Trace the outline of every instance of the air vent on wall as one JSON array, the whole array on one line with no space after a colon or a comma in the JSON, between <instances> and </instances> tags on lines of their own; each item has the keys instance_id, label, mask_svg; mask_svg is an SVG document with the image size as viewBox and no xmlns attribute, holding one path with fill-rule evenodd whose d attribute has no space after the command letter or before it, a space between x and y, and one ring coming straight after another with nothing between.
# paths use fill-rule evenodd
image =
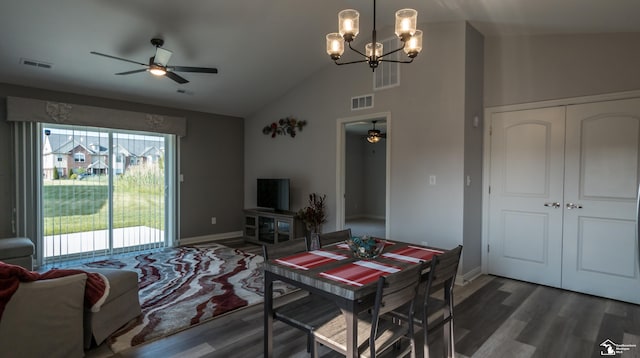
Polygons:
<instances>
[{"instance_id":1,"label":"air vent on wall","mask_svg":"<svg viewBox=\"0 0 640 358\"><path fill-rule=\"evenodd\" d=\"M373 108L373 94L367 94L369 95L365 95L357 97L352 97L351 100L351 110L357 110L369 108Z\"/></svg>"},{"instance_id":2,"label":"air vent on wall","mask_svg":"<svg viewBox=\"0 0 640 358\"><path fill-rule=\"evenodd\" d=\"M34 67L47 69L51 69L53 66L52 64L40 61L33 60L24 58L20 58L20 63L26 65Z\"/></svg>"}]
</instances>

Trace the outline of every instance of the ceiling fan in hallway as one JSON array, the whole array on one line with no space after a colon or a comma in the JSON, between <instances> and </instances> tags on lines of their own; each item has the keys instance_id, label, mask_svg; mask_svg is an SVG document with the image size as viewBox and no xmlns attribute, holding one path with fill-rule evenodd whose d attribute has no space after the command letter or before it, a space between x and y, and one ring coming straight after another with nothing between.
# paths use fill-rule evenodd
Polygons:
<instances>
[{"instance_id":1,"label":"ceiling fan in hallway","mask_svg":"<svg viewBox=\"0 0 640 358\"><path fill-rule=\"evenodd\" d=\"M386 138L386 133L381 133L381 131L375 128L375 123L376 125L377 120L372 120L371 123L372 121L373 128L369 130L368 131L366 136L365 137L366 140L371 143L375 143L379 142L382 138Z\"/></svg>"},{"instance_id":2,"label":"ceiling fan in hallway","mask_svg":"<svg viewBox=\"0 0 640 358\"><path fill-rule=\"evenodd\" d=\"M93 51L89 52L92 54L144 66L144 68L140 69L117 73L115 75L128 75L147 71L156 76L165 76L180 84L188 83L189 81L175 72L208 73L214 74L218 72L217 68L180 66L169 66L168 63L172 55L172 52L163 48L164 39L154 38L149 42L157 48L154 56L150 57L148 63L144 63Z\"/></svg>"}]
</instances>

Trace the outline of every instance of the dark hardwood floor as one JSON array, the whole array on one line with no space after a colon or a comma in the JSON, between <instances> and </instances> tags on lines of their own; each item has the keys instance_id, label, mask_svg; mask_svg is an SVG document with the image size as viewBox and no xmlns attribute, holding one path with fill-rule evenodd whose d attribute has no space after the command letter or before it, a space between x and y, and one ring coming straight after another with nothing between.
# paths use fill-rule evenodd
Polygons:
<instances>
[{"instance_id":1,"label":"dark hardwood floor","mask_svg":"<svg viewBox=\"0 0 640 358\"><path fill-rule=\"evenodd\" d=\"M457 286L455 292L456 314L455 327L456 357L600 357L605 348L599 345L606 340L627 345L628 350L614 355L623 358L640 357L640 306L494 276L483 275L464 286ZM130 349L113 356L122 358L163 357L262 357L263 347L262 304L251 307L220 317L166 338ZM306 350L306 338L303 333L280 322L274 322L275 339L274 343L275 357L308 357ZM430 337L432 357L442 357L442 333L438 332ZM226 240L224 244L256 253L260 252L260 246L244 243L241 239ZM102 357L111 356L106 347L99 347L86 353L88 357ZM323 352L322 357L337 357L341 356L327 350ZM422 357L422 351L420 347L417 351L418 357ZM386 357L394 357L392 351ZM418 337L418 346L423 343Z\"/></svg>"}]
</instances>

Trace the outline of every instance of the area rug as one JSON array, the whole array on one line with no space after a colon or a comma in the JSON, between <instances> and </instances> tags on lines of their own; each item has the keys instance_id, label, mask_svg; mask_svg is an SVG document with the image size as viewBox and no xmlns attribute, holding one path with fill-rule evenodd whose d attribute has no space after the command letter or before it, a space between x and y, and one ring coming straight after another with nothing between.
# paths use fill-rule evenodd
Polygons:
<instances>
[{"instance_id":1,"label":"area rug","mask_svg":"<svg viewBox=\"0 0 640 358\"><path fill-rule=\"evenodd\" d=\"M116 353L131 347L163 337L204 322L222 314L263 302L263 288L264 284L261 266L263 257L217 244L209 244L165 249L161 251L144 253L131 256L88 263L83 266L94 268L115 268L132 270L139 273L139 297L143 314L137 319L121 329L107 340L112 351ZM274 284L274 296L284 294L292 290L283 284L278 285Z\"/></svg>"}]
</instances>

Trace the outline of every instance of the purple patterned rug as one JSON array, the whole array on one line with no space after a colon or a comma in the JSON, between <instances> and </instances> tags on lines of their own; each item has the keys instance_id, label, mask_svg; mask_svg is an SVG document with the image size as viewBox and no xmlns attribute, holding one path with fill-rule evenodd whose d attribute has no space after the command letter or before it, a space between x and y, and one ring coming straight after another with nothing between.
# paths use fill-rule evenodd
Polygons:
<instances>
[{"instance_id":1,"label":"purple patterned rug","mask_svg":"<svg viewBox=\"0 0 640 358\"><path fill-rule=\"evenodd\" d=\"M117 268L137 271L139 276L139 297L142 309L142 315L110 337L108 342L112 351L116 353L133 346L166 336L234 310L263 302L263 278L261 266L263 260L261 256L250 254L218 244L201 245L170 248L158 252L144 253L138 255L87 263L85 267L102 268ZM280 295L290 292L289 288L281 283L278 285L274 284L274 295Z\"/></svg>"}]
</instances>

